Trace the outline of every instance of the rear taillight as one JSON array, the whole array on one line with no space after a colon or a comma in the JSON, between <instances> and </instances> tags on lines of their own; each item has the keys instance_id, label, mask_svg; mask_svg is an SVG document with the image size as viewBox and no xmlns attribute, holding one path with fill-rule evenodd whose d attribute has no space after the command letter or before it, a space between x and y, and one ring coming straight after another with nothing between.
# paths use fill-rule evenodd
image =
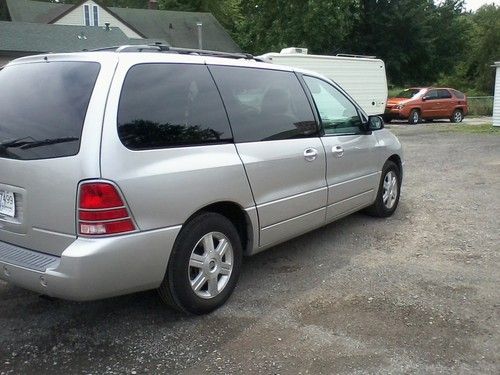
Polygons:
<instances>
[{"instance_id":1,"label":"rear taillight","mask_svg":"<svg viewBox=\"0 0 500 375\"><path fill-rule=\"evenodd\" d=\"M117 189L113 184L106 182L90 182L80 184L78 211L78 231L80 235L91 236L95 236L120 234L137 230L126 206Z\"/></svg>"}]
</instances>

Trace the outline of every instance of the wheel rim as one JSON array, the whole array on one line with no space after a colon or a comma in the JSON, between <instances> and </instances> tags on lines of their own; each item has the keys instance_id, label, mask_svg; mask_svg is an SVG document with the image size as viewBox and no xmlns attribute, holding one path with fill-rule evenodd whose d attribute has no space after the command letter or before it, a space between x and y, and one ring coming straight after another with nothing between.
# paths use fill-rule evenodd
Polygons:
<instances>
[{"instance_id":1,"label":"wheel rim","mask_svg":"<svg viewBox=\"0 0 500 375\"><path fill-rule=\"evenodd\" d=\"M462 117L461 113L458 110L455 114L455 122L460 122Z\"/></svg>"},{"instance_id":2,"label":"wheel rim","mask_svg":"<svg viewBox=\"0 0 500 375\"><path fill-rule=\"evenodd\" d=\"M194 293L199 297L206 299L213 298L222 292L228 283L232 273L234 262L234 258L233 249L229 240L225 235L219 232L210 232L203 236L194 247L189 260L188 275L191 287Z\"/></svg>"},{"instance_id":3,"label":"wheel rim","mask_svg":"<svg viewBox=\"0 0 500 375\"><path fill-rule=\"evenodd\" d=\"M383 188L383 197L382 195L384 206L388 209L392 209L397 199L398 195L398 190L397 176L393 171L389 171L386 175L384 179Z\"/></svg>"},{"instance_id":4,"label":"wheel rim","mask_svg":"<svg viewBox=\"0 0 500 375\"><path fill-rule=\"evenodd\" d=\"M418 112L414 112L413 117L413 121L414 123L418 123L419 117L419 116Z\"/></svg>"}]
</instances>

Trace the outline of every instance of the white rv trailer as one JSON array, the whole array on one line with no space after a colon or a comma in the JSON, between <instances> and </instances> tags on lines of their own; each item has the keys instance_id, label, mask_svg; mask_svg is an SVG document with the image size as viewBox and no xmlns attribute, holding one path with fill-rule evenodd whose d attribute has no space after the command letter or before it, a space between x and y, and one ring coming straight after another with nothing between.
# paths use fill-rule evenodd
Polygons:
<instances>
[{"instance_id":1,"label":"white rv trailer","mask_svg":"<svg viewBox=\"0 0 500 375\"><path fill-rule=\"evenodd\" d=\"M365 111L369 115L382 115L385 110L388 93L385 65L382 60L367 56L343 55L332 56L322 55L309 55L307 49L294 47L284 49L279 53L268 53L258 57L266 62L314 71L323 75L342 86L356 101Z\"/></svg>"}]
</instances>

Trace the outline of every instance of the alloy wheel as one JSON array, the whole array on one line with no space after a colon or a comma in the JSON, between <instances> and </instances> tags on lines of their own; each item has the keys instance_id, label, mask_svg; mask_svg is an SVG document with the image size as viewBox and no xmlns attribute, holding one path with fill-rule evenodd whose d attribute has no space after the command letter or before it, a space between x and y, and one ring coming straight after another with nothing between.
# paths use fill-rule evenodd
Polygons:
<instances>
[{"instance_id":1,"label":"alloy wheel","mask_svg":"<svg viewBox=\"0 0 500 375\"><path fill-rule=\"evenodd\" d=\"M386 175L384 179L383 186L383 193L382 197L383 201L385 207L390 210L394 205L397 199L398 195L398 181L395 172L389 171Z\"/></svg>"},{"instance_id":2,"label":"alloy wheel","mask_svg":"<svg viewBox=\"0 0 500 375\"><path fill-rule=\"evenodd\" d=\"M209 299L213 298L223 291L229 280L233 269L234 261L233 249L229 240L225 235L219 232L210 232L203 236L198 242L193 249L189 260L188 275L191 287L193 291L197 296L205 299Z\"/></svg>"}]
</instances>

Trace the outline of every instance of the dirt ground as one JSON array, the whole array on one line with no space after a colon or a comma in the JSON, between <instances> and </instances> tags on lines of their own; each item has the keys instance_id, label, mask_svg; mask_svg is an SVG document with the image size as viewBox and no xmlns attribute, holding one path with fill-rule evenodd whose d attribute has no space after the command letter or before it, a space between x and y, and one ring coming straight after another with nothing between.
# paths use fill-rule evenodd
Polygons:
<instances>
[{"instance_id":1,"label":"dirt ground","mask_svg":"<svg viewBox=\"0 0 500 375\"><path fill-rule=\"evenodd\" d=\"M500 274L499 261L500 239L500 134L472 134L449 130L452 125L428 124L409 126L402 123L390 126L404 145L406 159L404 183L400 205L395 215L387 219L378 219L356 214L251 258L246 259L239 284L233 296L223 308L205 317L186 317L161 306L154 291L89 303L75 303L41 298L35 294L0 282L0 374L39 374L165 373L316 374L411 373L500 374Z\"/></svg>"}]
</instances>

